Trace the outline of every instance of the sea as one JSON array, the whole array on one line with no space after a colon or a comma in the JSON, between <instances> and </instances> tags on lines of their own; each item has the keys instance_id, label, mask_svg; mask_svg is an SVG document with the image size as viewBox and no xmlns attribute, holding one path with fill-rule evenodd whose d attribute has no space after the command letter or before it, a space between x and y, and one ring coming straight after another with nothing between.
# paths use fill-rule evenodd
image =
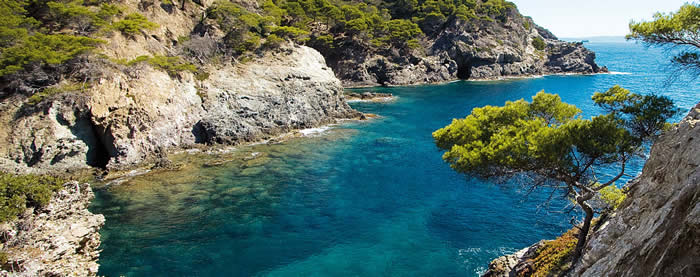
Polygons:
<instances>
[{"instance_id":1,"label":"sea","mask_svg":"<svg viewBox=\"0 0 700 277\"><path fill-rule=\"evenodd\" d=\"M431 133L458 118L466 117L473 108L488 105L502 105L507 101L530 98L541 90L559 94L564 102L577 105L587 118L603 112L590 101L593 94L618 85L640 94L658 94L670 97L681 110L676 122L700 100L700 82L689 78L670 80L669 52L630 42L593 40L584 44L597 53L597 63L609 67L610 74L554 76L496 81L459 81L446 84L348 90L392 93L396 98L387 102L354 102L350 105L361 112L377 114L378 118L365 121L354 121L303 131L300 136L280 143L240 146L210 153L187 151L172 158L183 167L174 171L156 171L126 179L95 186L96 197L90 208L91 212L104 214L107 222L101 231L102 239L99 274L107 276L477 276L486 270L490 261L499 256L512 253L543 239L553 239L573 226L570 221L581 216L560 192L547 202L549 191L529 192L517 183L498 183L470 178L455 172L441 159L442 152L434 145ZM644 161L641 157L629 166L627 180L641 171Z\"/></svg>"}]
</instances>

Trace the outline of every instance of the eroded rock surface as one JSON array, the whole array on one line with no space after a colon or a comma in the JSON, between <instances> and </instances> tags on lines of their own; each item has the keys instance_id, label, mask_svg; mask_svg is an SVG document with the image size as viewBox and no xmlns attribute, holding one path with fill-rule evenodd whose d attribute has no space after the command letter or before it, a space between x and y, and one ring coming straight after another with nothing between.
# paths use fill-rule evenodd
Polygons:
<instances>
[{"instance_id":1,"label":"eroded rock surface","mask_svg":"<svg viewBox=\"0 0 700 277\"><path fill-rule=\"evenodd\" d=\"M613 217L589 238L582 260L573 271L573 276L696 276L700 270L700 103L673 129L661 136L656 142L639 178L629 185L631 192Z\"/></svg>"},{"instance_id":2,"label":"eroded rock surface","mask_svg":"<svg viewBox=\"0 0 700 277\"><path fill-rule=\"evenodd\" d=\"M76 182L69 182L64 185L64 189L56 192L47 206L39 210L30 209L20 218L11 222L0 225L1 238L3 242L2 251L6 252L8 260L0 272L0 276L96 276L99 267L98 263L100 239L99 229L103 226L105 220L103 215L95 215L88 211L88 206L94 195L89 185Z\"/></svg>"}]
</instances>

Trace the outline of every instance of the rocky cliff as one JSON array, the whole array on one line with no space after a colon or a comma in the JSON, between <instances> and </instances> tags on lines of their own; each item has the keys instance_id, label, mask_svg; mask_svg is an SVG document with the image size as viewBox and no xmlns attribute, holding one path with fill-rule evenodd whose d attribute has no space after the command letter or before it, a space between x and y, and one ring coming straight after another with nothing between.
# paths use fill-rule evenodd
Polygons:
<instances>
[{"instance_id":1,"label":"rocky cliff","mask_svg":"<svg viewBox=\"0 0 700 277\"><path fill-rule=\"evenodd\" d=\"M392 49L375 52L351 45L326 54L329 63L345 86L404 85L426 83L436 83L461 79L478 80L489 80L513 77L523 77L552 74L588 74L607 72L607 68L598 66L595 61L595 53L586 48L580 43L572 43L561 41L549 31L535 24L531 18L521 15L515 7L506 9L504 17L500 20L474 19L470 21L453 18L432 34L428 34L422 39L420 48L407 51ZM543 42L538 46L537 41Z\"/></svg>"},{"instance_id":2,"label":"rocky cliff","mask_svg":"<svg viewBox=\"0 0 700 277\"><path fill-rule=\"evenodd\" d=\"M96 276L98 269L97 261L99 254L100 236L98 232L105 222L104 216L91 214L87 209L93 196L93 192L88 184L80 184L76 182L69 182L64 185L64 189L56 192L47 206L38 210L27 210L23 216L16 220L0 225L0 231L3 251L6 259L0 272L0 276Z\"/></svg>"},{"instance_id":3,"label":"rocky cliff","mask_svg":"<svg viewBox=\"0 0 700 277\"><path fill-rule=\"evenodd\" d=\"M604 223L590 238L581 261L573 271L573 276L695 276L700 270L700 106L698 103L690 112L674 129L664 134L656 141L640 176L629 184L630 191L625 201L608 222Z\"/></svg>"},{"instance_id":4,"label":"rocky cliff","mask_svg":"<svg viewBox=\"0 0 700 277\"><path fill-rule=\"evenodd\" d=\"M590 236L580 262L572 269L565 273L559 273L554 275L579 276L696 276L700 269L700 143L700 102L690 112L677 126L662 135L654 144L641 174L626 185L629 191L625 201L621 205L607 220L601 223ZM542 241L514 254L497 258L491 263L485 276L530 276L532 261Z\"/></svg>"},{"instance_id":5,"label":"rocky cliff","mask_svg":"<svg viewBox=\"0 0 700 277\"><path fill-rule=\"evenodd\" d=\"M205 79L188 70L168 71L145 62L126 66L116 60L133 61L140 57L167 56L184 51L178 43L178 38L187 37L200 25L200 17L213 1L182 2L182 7L166 9L149 1L129 1L120 1L123 9L140 12L159 27L151 30L143 30L134 36L112 31L98 50L103 58L87 58L80 68L91 71L91 85L85 89L61 92L60 88L69 86L65 82L54 85L59 92L48 95L35 104L26 95L12 94L0 101L0 128L9 131L0 133L0 170L39 173L71 170L90 167L126 168L152 160L168 149L215 143L235 144L260 140L295 129L306 128L334 122L338 119L359 117L359 113L350 108L344 100L342 84L327 66L323 56L311 48L288 42L273 50L262 52L245 61L218 61L201 65L200 71L207 73ZM216 46L217 37L204 41L199 49ZM211 32L205 36L221 36L221 33Z\"/></svg>"}]
</instances>

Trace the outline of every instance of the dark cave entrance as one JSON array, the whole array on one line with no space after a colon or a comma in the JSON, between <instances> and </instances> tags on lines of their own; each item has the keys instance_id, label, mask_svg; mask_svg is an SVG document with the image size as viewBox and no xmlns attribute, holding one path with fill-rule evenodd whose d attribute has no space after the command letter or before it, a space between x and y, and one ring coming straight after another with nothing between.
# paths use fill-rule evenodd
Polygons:
<instances>
[{"instance_id":1,"label":"dark cave entrance","mask_svg":"<svg viewBox=\"0 0 700 277\"><path fill-rule=\"evenodd\" d=\"M471 71L472 67L471 63L465 63L463 62L458 65L457 77L460 79L465 80L469 79L471 75Z\"/></svg>"},{"instance_id":2,"label":"dark cave entrance","mask_svg":"<svg viewBox=\"0 0 700 277\"><path fill-rule=\"evenodd\" d=\"M111 158L109 151L106 146L104 140L100 134L98 127L93 124L90 124L91 131L93 136L88 144L89 146L87 154L87 158L86 162L89 166L102 169L106 169L107 165Z\"/></svg>"}]
</instances>

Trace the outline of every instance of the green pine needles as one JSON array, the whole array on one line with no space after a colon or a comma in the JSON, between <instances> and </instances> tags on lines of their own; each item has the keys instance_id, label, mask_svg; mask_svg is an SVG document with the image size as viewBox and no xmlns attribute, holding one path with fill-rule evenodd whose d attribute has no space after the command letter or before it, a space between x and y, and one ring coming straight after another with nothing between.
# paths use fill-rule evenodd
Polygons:
<instances>
[{"instance_id":1,"label":"green pine needles","mask_svg":"<svg viewBox=\"0 0 700 277\"><path fill-rule=\"evenodd\" d=\"M663 96L634 94L616 85L604 93L596 93L592 97L595 103L608 113L587 119L582 118L579 108L563 102L558 95L539 92L528 102L524 100L510 101L503 106L487 106L473 109L471 114L463 119L456 119L449 125L433 133L436 145L445 152L443 158L454 170L473 177L500 180L511 180L533 188L543 187L564 192L585 214L573 260L579 259L595 211L589 202L603 190L603 199L615 208L621 201L618 192L610 187L625 174L626 165L635 156L643 153L645 143L660 134L666 127L666 121L678 112L669 98ZM617 175L610 177L602 177L601 170L617 168Z\"/></svg>"}]
</instances>

